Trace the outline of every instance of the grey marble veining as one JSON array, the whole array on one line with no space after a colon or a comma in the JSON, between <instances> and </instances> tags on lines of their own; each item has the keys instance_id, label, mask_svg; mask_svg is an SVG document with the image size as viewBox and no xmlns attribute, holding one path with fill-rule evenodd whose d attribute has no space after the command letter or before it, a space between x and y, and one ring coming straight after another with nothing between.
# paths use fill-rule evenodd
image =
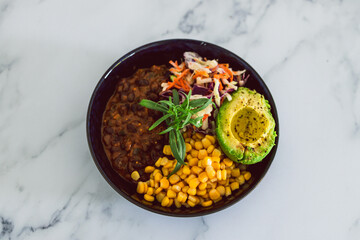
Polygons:
<instances>
[{"instance_id":1,"label":"grey marble veining","mask_svg":"<svg viewBox=\"0 0 360 240\"><path fill-rule=\"evenodd\" d=\"M221 239L335 239L360 240L360 159L359 155L360 137L360 2L355 0L283 1L268 0L262 1L217 1L213 0L187 1L117 1L81 0L69 2L43 0L15 1L0 0L0 239ZM194 218L174 218L157 215L138 208L121 197L104 180L91 159L86 140L85 117L90 96L101 75L117 59L129 51L145 43L168 38L188 38L205 40L229 49L249 62L263 78L271 91L277 105L281 132L277 155L268 173L255 190L239 203L216 214Z\"/></svg>"}]
</instances>

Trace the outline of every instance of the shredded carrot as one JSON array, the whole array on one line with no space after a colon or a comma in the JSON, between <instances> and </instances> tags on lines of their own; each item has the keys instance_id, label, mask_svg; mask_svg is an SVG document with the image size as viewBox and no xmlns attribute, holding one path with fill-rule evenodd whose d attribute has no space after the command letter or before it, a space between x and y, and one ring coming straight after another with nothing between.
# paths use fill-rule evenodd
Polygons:
<instances>
[{"instance_id":1,"label":"shredded carrot","mask_svg":"<svg viewBox=\"0 0 360 240\"><path fill-rule=\"evenodd\" d=\"M209 77L208 73L206 71L202 70L203 71L199 71L194 74L192 78L195 79L198 77L207 77L205 78Z\"/></svg>"},{"instance_id":2,"label":"shredded carrot","mask_svg":"<svg viewBox=\"0 0 360 240\"><path fill-rule=\"evenodd\" d=\"M209 116L209 114L204 114L204 117L202 119L203 121L207 119Z\"/></svg>"},{"instance_id":3,"label":"shredded carrot","mask_svg":"<svg viewBox=\"0 0 360 240\"><path fill-rule=\"evenodd\" d=\"M219 64L219 67L223 68L226 73L229 74L230 78L230 82L233 81L233 75L232 71L228 68L228 64Z\"/></svg>"}]
</instances>

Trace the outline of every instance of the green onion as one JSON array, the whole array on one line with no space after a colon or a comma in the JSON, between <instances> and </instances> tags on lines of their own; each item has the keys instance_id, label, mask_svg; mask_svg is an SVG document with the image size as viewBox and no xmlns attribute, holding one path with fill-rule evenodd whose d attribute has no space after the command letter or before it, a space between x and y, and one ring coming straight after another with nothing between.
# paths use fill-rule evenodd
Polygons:
<instances>
[{"instance_id":1,"label":"green onion","mask_svg":"<svg viewBox=\"0 0 360 240\"><path fill-rule=\"evenodd\" d=\"M173 88L173 100L170 96L168 100L162 100L157 103L150 100L144 99L139 103L141 106L158 111L163 112L164 116L157 120L148 130L152 130L165 121L168 126L168 128L158 134L169 133L169 144L172 152L177 162L174 170L169 174L168 178L175 173L180 169L181 165L185 164L184 160L186 151L185 142L180 130L190 124L191 124L198 128L202 126L202 116L195 118L196 119L191 118L194 114L204 109L212 103L212 99L207 99L203 98L190 101L191 89L186 96L184 102L180 105L179 98L179 93Z\"/></svg>"}]
</instances>

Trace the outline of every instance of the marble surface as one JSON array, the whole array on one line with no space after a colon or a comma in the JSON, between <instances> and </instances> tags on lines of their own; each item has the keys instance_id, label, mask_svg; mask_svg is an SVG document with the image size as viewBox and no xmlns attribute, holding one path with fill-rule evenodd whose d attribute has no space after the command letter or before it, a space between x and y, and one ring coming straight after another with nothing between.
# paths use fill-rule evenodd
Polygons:
<instances>
[{"instance_id":1,"label":"marble surface","mask_svg":"<svg viewBox=\"0 0 360 240\"><path fill-rule=\"evenodd\" d=\"M57 0L0 0L0 239L246 239L360 239L360 78L360 0L328 1L288 1L178 1L158 0L152 1L78 0L65 2ZM276 157L268 173L258 187L239 203L223 211L203 217L191 218L171 218L148 212L128 202L114 191L101 176L91 159L86 141L85 118L89 99L100 77L109 66L126 52L146 43L167 38L189 38L205 40L229 49L245 59L260 73L272 93L278 108L281 136Z\"/></svg>"}]
</instances>

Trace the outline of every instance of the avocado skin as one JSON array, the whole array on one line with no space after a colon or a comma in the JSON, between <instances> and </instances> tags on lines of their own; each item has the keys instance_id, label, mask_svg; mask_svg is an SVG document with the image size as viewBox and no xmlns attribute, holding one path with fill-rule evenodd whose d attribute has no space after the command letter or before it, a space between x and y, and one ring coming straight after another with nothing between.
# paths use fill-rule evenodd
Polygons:
<instances>
[{"instance_id":1,"label":"avocado skin","mask_svg":"<svg viewBox=\"0 0 360 240\"><path fill-rule=\"evenodd\" d=\"M269 153L275 144L275 139L277 135L275 129L275 122L270 110L270 106L267 100L260 94L253 90L242 87L232 94L233 99L229 103L226 99L220 109L216 119L216 133L220 147L227 156L229 158L233 161L245 164L254 164L263 160ZM259 101L262 108L258 110L265 115L269 121L269 125L266 136L261 138L259 143L255 146L247 146L243 144L231 134L225 131L230 128L225 126L230 126L231 119L234 115L231 111L236 101L240 101L241 98L247 100L252 100L254 99ZM242 108L236 107L237 111ZM243 107L247 107L249 105L243 105ZM251 103L255 101L247 101Z\"/></svg>"}]
</instances>

